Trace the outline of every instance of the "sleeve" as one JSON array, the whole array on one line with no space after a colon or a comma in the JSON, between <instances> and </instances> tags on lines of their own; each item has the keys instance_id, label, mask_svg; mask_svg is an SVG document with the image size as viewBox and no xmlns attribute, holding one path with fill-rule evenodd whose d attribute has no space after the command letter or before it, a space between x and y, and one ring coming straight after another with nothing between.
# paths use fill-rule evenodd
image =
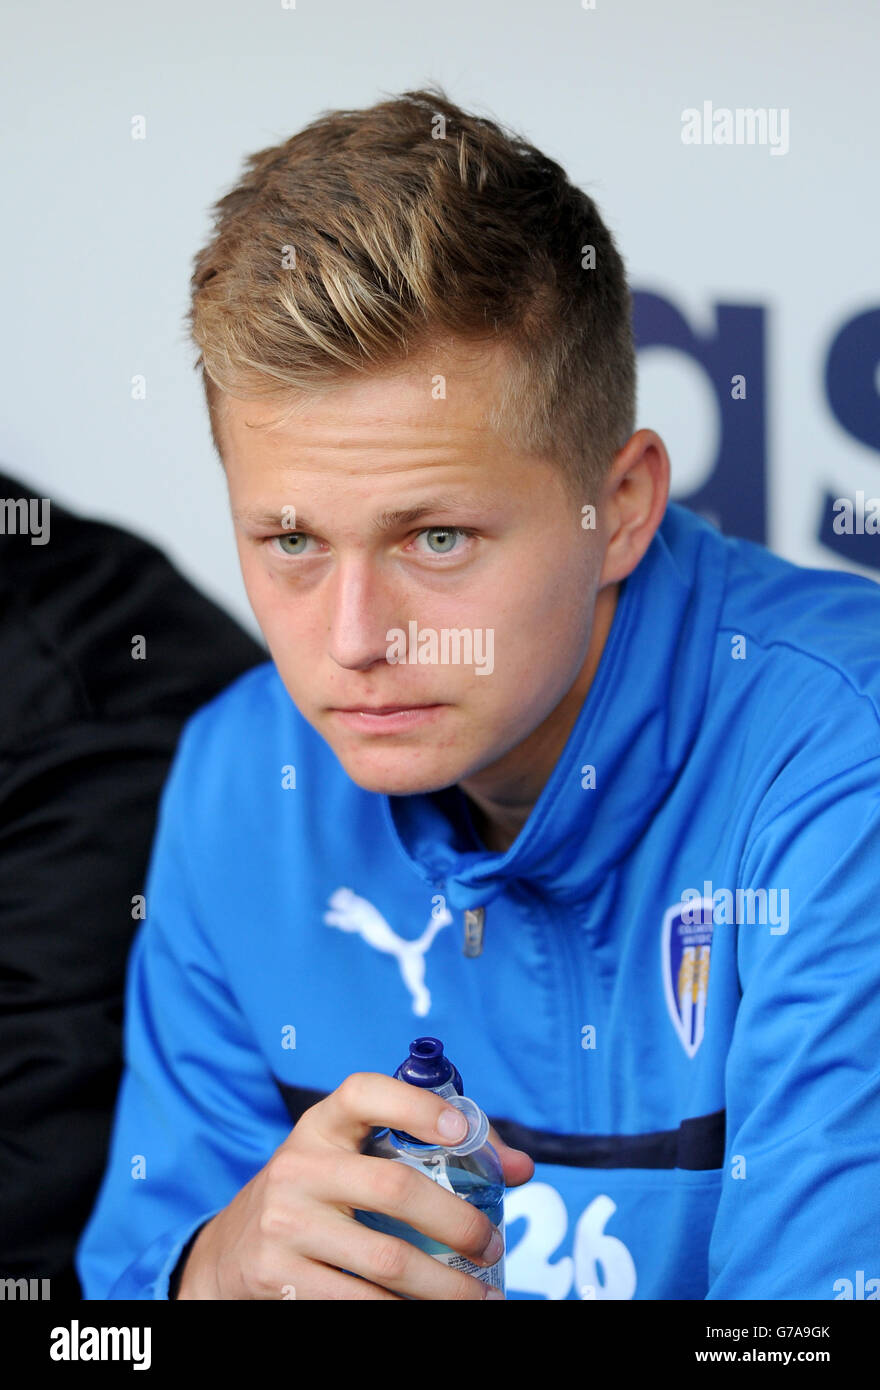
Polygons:
<instances>
[{"instance_id":1,"label":"sleeve","mask_svg":"<svg viewBox=\"0 0 880 1390\"><path fill-rule=\"evenodd\" d=\"M170 1279L187 1245L200 1226L222 1209L265 1163L290 1129L267 1065L227 983L206 923L198 920L190 871L200 862L199 827L207 823L210 813L187 810L187 790L205 780L191 746L192 722L185 730L162 796L146 886L146 914L131 951L126 979L123 1076L118 1097L109 1157L98 1199L77 1249L76 1264L85 1299L168 1299Z\"/></svg>"},{"instance_id":2,"label":"sleeve","mask_svg":"<svg viewBox=\"0 0 880 1390\"><path fill-rule=\"evenodd\" d=\"M714 928L737 931L741 997L726 1069L727 1142L721 1192L709 1249L709 1300L831 1300L852 1296L861 1276L880 1273L880 758L876 755L854 767L820 778L757 828L742 857L740 887L777 889L775 921Z\"/></svg>"}]
</instances>

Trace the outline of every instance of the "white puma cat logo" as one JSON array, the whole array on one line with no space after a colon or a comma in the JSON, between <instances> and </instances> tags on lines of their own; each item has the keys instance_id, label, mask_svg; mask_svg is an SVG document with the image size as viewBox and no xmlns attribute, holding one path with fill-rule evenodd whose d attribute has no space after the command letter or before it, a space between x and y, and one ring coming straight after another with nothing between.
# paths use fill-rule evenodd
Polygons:
<instances>
[{"instance_id":1,"label":"white puma cat logo","mask_svg":"<svg viewBox=\"0 0 880 1390\"><path fill-rule=\"evenodd\" d=\"M425 970L425 955L438 931L453 921L452 915L444 904L433 911L430 922L419 938L413 941L404 940L396 934L375 906L348 888L340 887L328 899L331 910L324 913L324 923L348 932L356 932L370 945L397 958L403 980L412 997L413 1012L418 1016L426 1016L430 1008L430 994L424 984Z\"/></svg>"}]
</instances>

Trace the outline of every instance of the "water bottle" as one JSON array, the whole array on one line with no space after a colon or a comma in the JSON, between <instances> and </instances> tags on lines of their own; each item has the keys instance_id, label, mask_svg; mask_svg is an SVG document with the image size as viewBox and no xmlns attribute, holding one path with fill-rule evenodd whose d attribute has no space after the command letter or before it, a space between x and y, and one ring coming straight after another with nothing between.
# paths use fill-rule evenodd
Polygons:
<instances>
[{"instance_id":1,"label":"water bottle","mask_svg":"<svg viewBox=\"0 0 880 1390\"><path fill-rule=\"evenodd\" d=\"M461 1077L451 1062L444 1056L442 1043L436 1038L420 1038L411 1043L409 1056L394 1073L397 1078L430 1089L443 1096L450 1106L462 1110L468 1121L468 1133L459 1143L436 1145L423 1142L403 1131L386 1129L375 1132L362 1152L407 1164L486 1213L504 1237L504 1199L505 1185L501 1161L488 1138L489 1120L472 1099L463 1096ZM355 1218L370 1228L406 1240L449 1267L460 1270L504 1292L504 1254L491 1268L480 1266L449 1247L385 1213L354 1210Z\"/></svg>"}]
</instances>

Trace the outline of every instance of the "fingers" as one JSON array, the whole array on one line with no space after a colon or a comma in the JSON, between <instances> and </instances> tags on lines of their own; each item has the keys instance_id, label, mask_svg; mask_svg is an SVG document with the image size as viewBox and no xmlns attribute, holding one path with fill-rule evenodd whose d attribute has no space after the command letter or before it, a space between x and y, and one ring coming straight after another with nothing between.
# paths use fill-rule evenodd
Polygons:
<instances>
[{"instance_id":1,"label":"fingers","mask_svg":"<svg viewBox=\"0 0 880 1390\"><path fill-rule=\"evenodd\" d=\"M313 1261L309 1274L309 1292L299 1301L404 1301L405 1296L396 1294L365 1279L346 1274L341 1269L334 1269Z\"/></svg>"},{"instance_id":2,"label":"fingers","mask_svg":"<svg viewBox=\"0 0 880 1390\"><path fill-rule=\"evenodd\" d=\"M388 1127L404 1131L427 1143L450 1144L462 1139L467 1131L467 1122L461 1114L432 1092L379 1073L362 1072L349 1075L338 1088L304 1113L291 1136L312 1139L316 1137L326 1143L358 1152L374 1127ZM454 1118L455 1126L448 1134L439 1127L440 1118L447 1113Z\"/></svg>"},{"instance_id":3,"label":"fingers","mask_svg":"<svg viewBox=\"0 0 880 1390\"><path fill-rule=\"evenodd\" d=\"M460 1114L432 1092L379 1073L362 1072L350 1074L336 1090L305 1112L294 1132L299 1131L299 1141L310 1138L359 1153L374 1127L387 1127L407 1132L428 1143L452 1144L465 1132ZM506 1144L490 1125L489 1138L501 1160L507 1187L520 1186L534 1176L534 1163L529 1155ZM460 1128L457 1133L447 1134L438 1127L443 1114L451 1115Z\"/></svg>"},{"instance_id":4,"label":"fingers","mask_svg":"<svg viewBox=\"0 0 880 1390\"><path fill-rule=\"evenodd\" d=\"M290 1257L281 1249L265 1262L272 1267L250 1279L244 1296L247 1301L295 1300L300 1301L403 1301L403 1297L341 1268L332 1267L312 1258ZM348 1264L343 1252L339 1265Z\"/></svg>"},{"instance_id":5,"label":"fingers","mask_svg":"<svg viewBox=\"0 0 880 1390\"><path fill-rule=\"evenodd\" d=\"M310 1201L325 1209L333 1207L347 1220L354 1210L378 1214L383 1222L394 1220L455 1251L483 1267L496 1263L503 1253L503 1241L492 1243L498 1232L486 1213L435 1183L429 1177L406 1165L367 1155L340 1154L335 1161L322 1166L321 1177L312 1170L308 1189ZM304 1193L304 1185L295 1166L286 1166L286 1176L280 1175L273 1194L273 1206L280 1212L284 1212L287 1202Z\"/></svg>"},{"instance_id":6,"label":"fingers","mask_svg":"<svg viewBox=\"0 0 880 1390\"><path fill-rule=\"evenodd\" d=\"M490 1286L461 1270L448 1267L408 1241L406 1226L386 1217L382 1220L392 1229L380 1232L340 1215L336 1220L323 1222L314 1229L314 1245L309 1244L309 1233L302 1233L301 1240L310 1259L341 1267L361 1278L348 1281L353 1285L365 1280L366 1287L390 1291L412 1299L463 1301L484 1301ZM338 1296L349 1297L347 1292Z\"/></svg>"}]
</instances>

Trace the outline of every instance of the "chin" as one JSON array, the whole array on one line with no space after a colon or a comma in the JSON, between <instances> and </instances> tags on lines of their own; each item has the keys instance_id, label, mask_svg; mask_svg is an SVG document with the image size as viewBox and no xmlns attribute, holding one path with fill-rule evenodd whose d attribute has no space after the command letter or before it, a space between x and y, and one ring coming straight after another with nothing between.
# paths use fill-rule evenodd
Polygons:
<instances>
[{"instance_id":1,"label":"chin","mask_svg":"<svg viewBox=\"0 0 880 1390\"><path fill-rule=\"evenodd\" d=\"M337 758L352 781L364 790L391 795L400 795L428 793L453 785L464 773L458 761L443 768L439 760L422 768L412 767L412 759L401 752L384 760L380 757L343 758L335 748Z\"/></svg>"}]
</instances>

